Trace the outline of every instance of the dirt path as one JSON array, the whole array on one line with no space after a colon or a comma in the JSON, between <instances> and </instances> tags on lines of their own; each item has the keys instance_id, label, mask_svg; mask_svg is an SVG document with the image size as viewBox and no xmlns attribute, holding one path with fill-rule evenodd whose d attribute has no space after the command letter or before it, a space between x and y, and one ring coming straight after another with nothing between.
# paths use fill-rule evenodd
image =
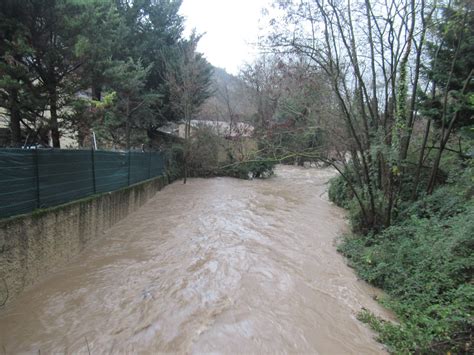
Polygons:
<instances>
[{"instance_id":1,"label":"dirt path","mask_svg":"<svg viewBox=\"0 0 474 355\"><path fill-rule=\"evenodd\" d=\"M178 182L167 187L145 206L109 230L104 237L66 267L42 280L0 312L0 350L5 349L8 354L29 351L36 353L67 352L106 353L129 352L212 352L244 353L305 352L324 354L372 354L383 353L382 347L373 340L373 334L354 317L363 306L380 314L384 313L372 298L375 290L360 282L335 249L333 240L346 228L342 212L327 201L325 184L333 171L280 167L275 177L267 180L246 181L227 178L191 179L186 186Z\"/></svg>"}]
</instances>

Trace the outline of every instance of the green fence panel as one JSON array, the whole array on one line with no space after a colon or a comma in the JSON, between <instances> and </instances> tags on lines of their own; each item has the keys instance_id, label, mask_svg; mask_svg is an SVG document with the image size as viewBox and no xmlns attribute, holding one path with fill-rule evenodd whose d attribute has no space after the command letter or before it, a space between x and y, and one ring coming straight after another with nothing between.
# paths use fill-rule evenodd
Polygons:
<instances>
[{"instance_id":1,"label":"green fence panel","mask_svg":"<svg viewBox=\"0 0 474 355\"><path fill-rule=\"evenodd\" d=\"M92 166L92 158L90 150L37 150L38 154L39 185L40 187L40 208L49 207L85 197L94 193L94 186Z\"/></svg>"},{"instance_id":2,"label":"green fence panel","mask_svg":"<svg viewBox=\"0 0 474 355\"><path fill-rule=\"evenodd\" d=\"M128 153L122 152L96 151L94 155L95 161L96 191L98 193L111 191L119 189L128 185L129 170L128 165Z\"/></svg>"},{"instance_id":3,"label":"green fence panel","mask_svg":"<svg viewBox=\"0 0 474 355\"><path fill-rule=\"evenodd\" d=\"M81 150L50 150L36 149L32 150L14 149L0 149L0 218L31 212L37 208L51 207L98 193L113 191L138 182L164 174L165 168L163 154L155 152L120 152Z\"/></svg>"},{"instance_id":4,"label":"green fence panel","mask_svg":"<svg viewBox=\"0 0 474 355\"><path fill-rule=\"evenodd\" d=\"M152 177L161 175L165 173L164 159L162 154L160 153L152 153L152 155L150 161L150 174Z\"/></svg>"},{"instance_id":5,"label":"green fence panel","mask_svg":"<svg viewBox=\"0 0 474 355\"><path fill-rule=\"evenodd\" d=\"M0 152L0 217L6 217L18 214L28 213L37 207L37 188L35 156L36 150L8 149L2 149Z\"/></svg>"},{"instance_id":6,"label":"green fence panel","mask_svg":"<svg viewBox=\"0 0 474 355\"><path fill-rule=\"evenodd\" d=\"M150 153L138 152L130 152L130 184L134 184L149 178Z\"/></svg>"}]
</instances>

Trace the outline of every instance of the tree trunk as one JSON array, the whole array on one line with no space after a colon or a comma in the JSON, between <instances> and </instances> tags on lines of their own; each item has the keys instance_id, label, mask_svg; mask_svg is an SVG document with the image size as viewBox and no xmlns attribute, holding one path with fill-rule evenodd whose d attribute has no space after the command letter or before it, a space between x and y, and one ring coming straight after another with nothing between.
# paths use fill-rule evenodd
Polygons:
<instances>
[{"instance_id":1,"label":"tree trunk","mask_svg":"<svg viewBox=\"0 0 474 355\"><path fill-rule=\"evenodd\" d=\"M53 146L55 148L60 148L60 137L58 120L57 95L56 87L55 86L51 88L49 93L50 95L49 100L50 98L50 124L51 134Z\"/></svg>"},{"instance_id":2,"label":"tree trunk","mask_svg":"<svg viewBox=\"0 0 474 355\"><path fill-rule=\"evenodd\" d=\"M406 118L406 126L401 138L400 147L400 161L403 161L407 159L408 151L411 140L413 125L415 118L415 111L417 99L416 94L421 66L421 59L423 46L427 29L427 22L429 22L434 11L435 7L434 7L426 19L424 16L424 0L421 3L421 14L422 28L418 48L415 44L416 53L416 57L414 71L411 75L414 77L408 114ZM412 37L413 35L413 28L415 20L415 5L413 1L411 3L411 7L413 14L412 27L410 31Z\"/></svg>"},{"instance_id":3,"label":"tree trunk","mask_svg":"<svg viewBox=\"0 0 474 355\"><path fill-rule=\"evenodd\" d=\"M99 85L92 85L92 99L97 101L101 101L101 99L102 87Z\"/></svg>"},{"instance_id":4,"label":"tree trunk","mask_svg":"<svg viewBox=\"0 0 474 355\"><path fill-rule=\"evenodd\" d=\"M427 190L427 194L432 194L434 190L436 184L436 180L442 155L447 144L451 133L456 122L459 116L459 109L453 114L445 133L443 124L443 131L441 135L439 149L434 162ZM470 73L465 81L461 94L465 95L470 82L474 72L474 69L471 69ZM447 100L445 98L444 106L446 111Z\"/></svg>"},{"instance_id":5,"label":"tree trunk","mask_svg":"<svg viewBox=\"0 0 474 355\"><path fill-rule=\"evenodd\" d=\"M190 137L190 121L186 116L185 121L185 139L184 160L184 173L183 184L186 184L187 180L188 172L188 166L189 154L190 146L189 148L190 142L189 143ZM187 114L184 115L187 116Z\"/></svg>"},{"instance_id":6,"label":"tree trunk","mask_svg":"<svg viewBox=\"0 0 474 355\"><path fill-rule=\"evenodd\" d=\"M441 159L442 154L444 150L444 148L440 147L436 156L431 173L427 189L427 194L430 195L432 194L436 185L436 182L438 174L439 166Z\"/></svg>"},{"instance_id":7,"label":"tree trunk","mask_svg":"<svg viewBox=\"0 0 474 355\"><path fill-rule=\"evenodd\" d=\"M428 140L430 129L431 123L431 119L428 119L427 123L420 153L417 167L413 186L413 190L411 196L411 200L415 200L417 196L417 191L420 180L422 166L423 166L424 157L426 146Z\"/></svg>"},{"instance_id":8,"label":"tree trunk","mask_svg":"<svg viewBox=\"0 0 474 355\"><path fill-rule=\"evenodd\" d=\"M20 120L21 118L17 100L18 96L18 93L16 89L12 89L10 92L10 118L11 140L11 145L14 147L21 147L22 143Z\"/></svg>"},{"instance_id":9,"label":"tree trunk","mask_svg":"<svg viewBox=\"0 0 474 355\"><path fill-rule=\"evenodd\" d=\"M129 151L131 147L131 125L130 105L130 101L131 100L127 99L126 110L126 150Z\"/></svg>"},{"instance_id":10,"label":"tree trunk","mask_svg":"<svg viewBox=\"0 0 474 355\"><path fill-rule=\"evenodd\" d=\"M85 137L85 136L82 130L80 128L77 133L77 142L79 147L82 148L84 147Z\"/></svg>"}]
</instances>

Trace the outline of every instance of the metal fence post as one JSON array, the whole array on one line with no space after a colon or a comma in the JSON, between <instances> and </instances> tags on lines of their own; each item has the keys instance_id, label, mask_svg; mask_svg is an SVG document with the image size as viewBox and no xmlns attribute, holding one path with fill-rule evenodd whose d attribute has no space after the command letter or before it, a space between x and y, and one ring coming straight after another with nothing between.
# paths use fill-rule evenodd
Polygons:
<instances>
[{"instance_id":1,"label":"metal fence post","mask_svg":"<svg viewBox=\"0 0 474 355\"><path fill-rule=\"evenodd\" d=\"M131 152L129 149L128 154L128 186L130 186L130 182L131 166Z\"/></svg>"},{"instance_id":2,"label":"metal fence post","mask_svg":"<svg viewBox=\"0 0 474 355\"><path fill-rule=\"evenodd\" d=\"M35 172L36 192L36 207L39 208L41 207L40 192L40 187L39 170L39 166L38 149L34 149L34 154Z\"/></svg>"},{"instance_id":3,"label":"metal fence post","mask_svg":"<svg viewBox=\"0 0 474 355\"><path fill-rule=\"evenodd\" d=\"M92 173L93 191L94 194L96 194L96 181L95 164L95 149L91 149L91 155Z\"/></svg>"},{"instance_id":4,"label":"metal fence post","mask_svg":"<svg viewBox=\"0 0 474 355\"><path fill-rule=\"evenodd\" d=\"M152 153L153 152L149 151L148 167L148 179L152 178L151 177L151 161Z\"/></svg>"}]
</instances>

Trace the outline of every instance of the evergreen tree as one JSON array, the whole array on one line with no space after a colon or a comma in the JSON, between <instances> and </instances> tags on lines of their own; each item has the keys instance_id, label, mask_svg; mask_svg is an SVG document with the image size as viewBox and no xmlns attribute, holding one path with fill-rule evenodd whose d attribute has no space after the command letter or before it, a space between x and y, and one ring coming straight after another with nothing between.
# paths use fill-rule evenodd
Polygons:
<instances>
[{"instance_id":1,"label":"evergreen tree","mask_svg":"<svg viewBox=\"0 0 474 355\"><path fill-rule=\"evenodd\" d=\"M27 127L35 137L39 130L50 132L54 148L60 146L60 127L66 127L76 133L81 147L93 127L99 127L105 111L117 125L117 117L123 117L123 97L129 97L132 102L142 102L139 113L132 119L126 114L129 129L145 132L152 138L157 128L169 121L182 119L181 109L176 106L167 81L168 63L180 61L183 53L179 48L186 43L192 43L193 56L205 64L196 75L205 82L210 80L210 69L202 56L196 53L197 36L185 41L183 37L183 18L177 13L182 1L168 0L5 0L0 8L0 104L9 114L13 145L22 144L22 126ZM202 103L207 96L208 87L201 86L202 91L195 92L195 105ZM121 137L121 145L130 146L131 131ZM100 105L103 91L109 95L107 105ZM115 94L116 102L109 99ZM90 94L91 99L83 99Z\"/></svg>"},{"instance_id":2,"label":"evergreen tree","mask_svg":"<svg viewBox=\"0 0 474 355\"><path fill-rule=\"evenodd\" d=\"M11 145L15 147L21 146L22 140L21 123L29 129L30 133L35 133L32 127L36 126L36 118L44 112L46 103L41 94L40 86L38 82L38 78L29 64L27 59L31 57L33 50L31 46L31 41L28 30L20 20L27 17L26 9L20 4L13 1L7 1L0 4L0 107L5 108L10 117Z\"/></svg>"}]
</instances>

